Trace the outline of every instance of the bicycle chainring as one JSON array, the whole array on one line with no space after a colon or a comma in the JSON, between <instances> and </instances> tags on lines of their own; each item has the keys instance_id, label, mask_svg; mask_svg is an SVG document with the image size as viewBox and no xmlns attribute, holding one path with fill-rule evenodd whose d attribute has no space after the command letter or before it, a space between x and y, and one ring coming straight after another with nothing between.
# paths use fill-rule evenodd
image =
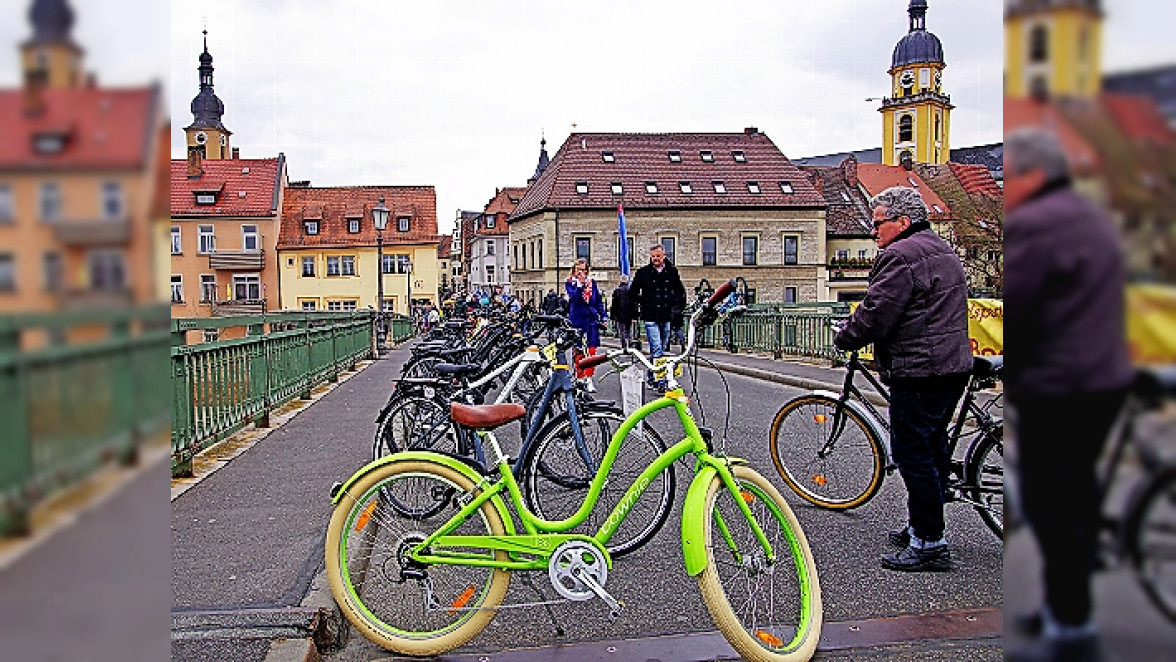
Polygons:
<instances>
[{"instance_id":1,"label":"bicycle chainring","mask_svg":"<svg viewBox=\"0 0 1176 662\"><path fill-rule=\"evenodd\" d=\"M583 571L602 587L606 584L608 573L607 561L603 553L591 544L581 541L568 541L556 548L549 561L549 578L556 593L571 601L584 601L590 599L596 595L587 585L575 576L575 570Z\"/></svg>"}]
</instances>

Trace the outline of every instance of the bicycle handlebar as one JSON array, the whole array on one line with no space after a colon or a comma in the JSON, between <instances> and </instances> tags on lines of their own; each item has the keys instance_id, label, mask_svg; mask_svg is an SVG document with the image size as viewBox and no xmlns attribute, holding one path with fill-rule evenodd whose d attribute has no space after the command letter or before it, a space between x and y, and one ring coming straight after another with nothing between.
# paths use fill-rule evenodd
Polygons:
<instances>
[{"instance_id":1,"label":"bicycle handlebar","mask_svg":"<svg viewBox=\"0 0 1176 662\"><path fill-rule=\"evenodd\" d=\"M735 279L731 279L719 286L707 300L705 305L712 307L719 305L724 300L725 300L736 287L736 283Z\"/></svg>"},{"instance_id":2,"label":"bicycle handlebar","mask_svg":"<svg viewBox=\"0 0 1176 662\"><path fill-rule=\"evenodd\" d=\"M614 357L607 353L601 353L595 355L581 357L577 364L579 369L584 370L598 366L609 361Z\"/></svg>"}]
</instances>

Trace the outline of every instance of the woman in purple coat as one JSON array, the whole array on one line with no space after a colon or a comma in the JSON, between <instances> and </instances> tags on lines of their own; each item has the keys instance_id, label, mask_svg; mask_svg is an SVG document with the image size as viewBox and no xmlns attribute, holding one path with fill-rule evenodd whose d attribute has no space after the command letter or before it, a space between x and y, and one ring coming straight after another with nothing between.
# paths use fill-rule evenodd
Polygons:
<instances>
[{"instance_id":1,"label":"woman in purple coat","mask_svg":"<svg viewBox=\"0 0 1176 662\"><path fill-rule=\"evenodd\" d=\"M588 276L589 270L588 262L582 258L575 261L565 285L569 303L568 317L571 324L585 333L587 349L586 355L590 356L595 354L600 342L597 323L607 322L608 318L602 295L595 281ZM594 367L582 371L577 368L575 377L585 379L588 392L595 392L595 386L592 379Z\"/></svg>"}]
</instances>

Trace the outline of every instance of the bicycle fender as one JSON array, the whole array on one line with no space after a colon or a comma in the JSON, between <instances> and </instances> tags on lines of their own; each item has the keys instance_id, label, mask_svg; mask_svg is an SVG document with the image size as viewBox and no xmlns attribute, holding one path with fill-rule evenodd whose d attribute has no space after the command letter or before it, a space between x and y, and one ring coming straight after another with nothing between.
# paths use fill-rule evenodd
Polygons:
<instances>
[{"instance_id":1,"label":"bicycle fender","mask_svg":"<svg viewBox=\"0 0 1176 662\"><path fill-rule=\"evenodd\" d=\"M706 548L705 523L709 513L706 512L706 500L708 487L717 474L717 470L711 466L705 466L695 475L688 489L683 506L681 530L683 555L687 574L695 577L704 570L708 563Z\"/></svg>"},{"instance_id":2,"label":"bicycle fender","mask_svg":"<svg viewBox=\"0 0 1176 662\"><path fill-rule=\"evenodd\" d=\"M885 428L865 407L855 400L850 399L845 403L846 407L852 410L863 419L877 438L882 444L886 453L884 461L888 463L891 457L890 437ZM837 400L841 398L841 393L827 390L813 390L813 394Z\"/></svg>"},{"instance_id":3,"label":"bicycle fender","mask_svg":"<svg viewBox=\"0 0 1176 662\"><path fill-rule=\"evenodd\" d=\"M376 470L393 463L411 461L422 461L440 464L462 474L476 484L482 482L484 476L471 466L460 459L432 451L409 450L386 456L369 463L357 471L341 485L332 488L331 496L333 505L337 505L350 487L367 475ZM503 520L507 533L513 535L515 532L513 520L501 497L495 494L490 500L493 506L499 513Z\"/></svg>"}]
</instances>

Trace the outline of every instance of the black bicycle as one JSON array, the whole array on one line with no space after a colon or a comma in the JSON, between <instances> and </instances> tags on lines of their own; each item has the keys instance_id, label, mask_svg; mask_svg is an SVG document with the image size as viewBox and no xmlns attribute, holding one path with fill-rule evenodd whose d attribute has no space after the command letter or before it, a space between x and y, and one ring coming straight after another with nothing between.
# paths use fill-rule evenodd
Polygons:
<instances>
[{"instance_id":1,"label":"black bicycle","mask_svg":"<svg viewBox=\"0 0 1176 662\"><path fill-rule=\"evenodd\" d=\"M780 475L793 491L810 503L826 509L846 510L866 504L878 491L885 477L897 468L890 454L890 424L856 385L855 376L860 373L887 403L890 394L860 360L857 352L850 353L844 385L840 393L819 390L790 400L777 412L770 429L770 453ZM949 500L972 505L990 530L1003 539L1004 503L1003 419L998 413L1004 394L989 392L1000 379L1003 356L976 356L963 402L949 432L948 451L952 458L949 485ZM962 459L955 456L959 447L967 448Z\"/></svg>"}]
</instances>

